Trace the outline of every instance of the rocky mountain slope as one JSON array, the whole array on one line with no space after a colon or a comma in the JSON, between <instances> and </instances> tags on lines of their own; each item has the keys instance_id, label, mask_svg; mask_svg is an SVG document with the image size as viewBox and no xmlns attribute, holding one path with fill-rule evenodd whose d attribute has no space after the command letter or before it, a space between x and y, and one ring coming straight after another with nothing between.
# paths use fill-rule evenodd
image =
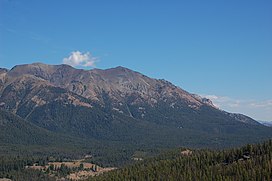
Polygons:
<instances>
[{"instance_id":1,"label":"rocky mountain slope","mask_svg":"<svg viewBox=\"0 0 272 181\"><path fill-rule=\"evenodd\" d=\"M103 93L109 94L110 99L120 103L125 102L127 97L136 94L139 98L135 102L144 101L152 105L160 100L167 101L167 99L180 99L188 103L189 106L196 108L206 103L203 101L198 99L181 89L164 80L160 80L152 79L134 71L121 67L114 68L105 70L95 69L87 71L83 70L75 69L67 65L57 65L57 66L35 63L30 65L21 65L13 67L9 72L5 72L2 79L7 84L20 80L29 78L38 79L42 85L45 81L53 86L63 88L89 99L99 102L103 104L105 100L104 101ZM27 78L23 78L22 76L27 76Z\"/></svg>"},{"instance_id":2,"label":"rocky mountain slope","mask_svg":"<svg viewBox=\"0 0 272 181\"><path fill-rule=\"evenodd\" d=\"M116 141L137 145L172 146L219 147L231 146L247 142L253 142L272 137L271 129L264 126L252 119L243 115L230 113L217 109L210 100L189 93L165 80L153 79L139 73L123 67L119 67L103 70L98 69L86 70L76 69L67 65L49 65L38 63L24 65L17 65L10 70L0 69L0 107L17 115L35 125L54 132L72 135L77 137L94 138L99 140Z\"/></svg>"}]
</instances>

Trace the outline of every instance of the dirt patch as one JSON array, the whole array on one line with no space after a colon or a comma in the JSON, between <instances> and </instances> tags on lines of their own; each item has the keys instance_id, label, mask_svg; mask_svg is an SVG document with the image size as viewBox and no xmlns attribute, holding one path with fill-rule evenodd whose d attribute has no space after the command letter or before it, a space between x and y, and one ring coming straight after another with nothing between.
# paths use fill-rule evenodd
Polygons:
<instances>
[{"instance_id":1,"label":"dirt patch","mask_svg":"<svg viewBox=\"0 0 272 181\"><path fill-rule=\"evenodd\" d=\"M69 162L49 162L48 165L52 165L56 168L60 168L62 164L63 165L66 166L69 168L75 168L80 167L81 163L82 164L84 169L89 169L93 168L94 164L82 162L84 160L75 160L77 161Z\"/></svg>"},{"instance_id":2,"label":"dirt patch","mask_svg":"<svg viewBox=\"0 0 272 181\"><path fill-rule=\"evenodd\" d=\"M72 170L74 170L73 172L66 176L66 178L62 178L62 179L77 180L84 180L88 178L88 177L95 176L115 169L117 168L104 168L94 164L85 162L84 163L85 159L80 159L82 160L76 160L64 162L50 162L46 165L44 166L40 166L36 164L29 166L25 167L28 169L43 170L41 171L47 172L49 176L55 177L56 173L57 175L57 170L64 166ZM48 172L48 170L50 170L49 173ZM80 171L79 169L80 167Z\"/></svg>"},{"instance_id":3,"label":"dirt patch","mask_svg":"<svg viewBox=\"0 0 272 181\"><path fill-rule=\"evenodd\" d=\"M188 149L187 149L183 151L181 151L181 155L184 156L188 156L192 154L192 151Z\"/></svg>"},{"instance_id":4,"label":"dirt patch","mask_svg":"<svg viewBox=\"0 0 272 181\"><path fill-rule=\"evenodd\" d=\"M88 178L92 176L95 176L101 174L105 172L108 172L113 170L117 168L103 168L99 167L101 168L97 171L96 172L92 171L81 171L73 173L72 173L66 177L68 178L66 179L77 180L83 180Z\"/></svg>"}]
</instances>

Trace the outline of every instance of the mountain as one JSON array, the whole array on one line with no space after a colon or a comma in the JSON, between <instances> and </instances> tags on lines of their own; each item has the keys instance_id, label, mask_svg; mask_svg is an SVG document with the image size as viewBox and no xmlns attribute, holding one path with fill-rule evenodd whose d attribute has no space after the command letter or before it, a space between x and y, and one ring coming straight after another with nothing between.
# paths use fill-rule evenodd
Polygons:
<instances>
[{"instance_id":1,"label":"mountain","mask_svg":"<svg viewBox=\"0 0 272 181\"><path fill-rule=\"evenodd\" d=\"M263 140L272 137L272 129L264 126L249 117L239 114L228 113L215 107L210 100L190 93L165 80L153 79L132 70L122 67L118 67L104 70L98 69L86 70L76 69L68 65L48 65L40 63L17 65L10 70L0 69L0 108L15 114L31 124L54 133L67 135L77 138L91 140L95 139L101 142L117 142L127 148L137 149L142 148L161 148L181 146L222 148Z\"/></svg>"}]
</instances>

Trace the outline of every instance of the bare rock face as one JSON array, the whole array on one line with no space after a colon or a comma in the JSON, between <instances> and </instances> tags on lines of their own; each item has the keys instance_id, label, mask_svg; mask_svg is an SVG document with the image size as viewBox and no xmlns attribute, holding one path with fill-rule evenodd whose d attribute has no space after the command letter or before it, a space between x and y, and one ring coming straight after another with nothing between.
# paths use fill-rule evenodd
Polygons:
<instances>
[{"instance_id":1,"label":"bare rock face","mask_svg":"<svg viewBox=\"0 0 272 181\"><path fill-rule=\"evenodd\" d=\"M24 117L31 113L31 111L37 107L42 106L52 101L60 101L66 104L71 104L80 106L91 107L91 103L84 101L76 94L67 90L60 88L47 81L44 77L49 77L52 72L52 67L54 70L54 66L42 65L43 69L41 69L40 64L34 64L33 66L29 65L23 66L17 66L15 67L5 75L5 81L2 86L2 90L0 96L0 106L14 113L18 113L22 110L27 110Z\"/></svg>"},{"instance_id":2,"label":"bare rock face","mask_svg":"<svg viewBox=\"0 0 272 181\"><path fill-rule=\"evenodd\" d=\"M123 67L119 67L103 70L98 69L88 70L83 70L75 69L67 65L47 65L39 63L35 63L30 65L24 65L16 66L8 72L8 79L10 83L22 75L31 75L46 81L54 86L63 88L89 99L99 102L103 104L104 102L102 94L107 94L113 101L125 102L128 97L132 95L137 96L142 100L150 104L154 104L158 101L176 100L180 99L194 107L198 107L206 103L201 100L196 98L187 92L164 80L153 79Z\"/></svg>"},{"instance_id":3,"label":"bare rock face","mask_svg":"<svg viewBox=\"0 0 272 181\"><path fill-rule=\"evenodd\" d=\"M32 64L18 65L12 68L8 73L10 77L17 77L21 75L31 75L45 79L47 79L53 72L55 68L55 66L43 64L41 63L34 63Z\"/></svg>"}]
</instances>

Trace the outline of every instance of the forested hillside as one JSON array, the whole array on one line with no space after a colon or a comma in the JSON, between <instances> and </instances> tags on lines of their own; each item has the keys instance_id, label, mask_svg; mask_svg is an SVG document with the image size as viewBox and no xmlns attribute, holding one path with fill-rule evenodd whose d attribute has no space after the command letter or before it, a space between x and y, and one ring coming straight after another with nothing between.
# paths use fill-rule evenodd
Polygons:
<instances>
[{"instance_id":1,"label":"forested hillside","mask_svg":"<svg viewBox=\"0 0 272 181\"><path fill-rule=\"evenodd\" d=\"M106 180L157 180L187 180L185 181L196 180L206 181L215 180L255 180L270 181L272 177L272 139L262 144L252 145L248 145L241 148L220 151L202 150L194 150L178 149L160 156L140 162L134 165L130 166L98 176L99 177L90 178L91 181Z\"/></svg>"}]
</instances>

